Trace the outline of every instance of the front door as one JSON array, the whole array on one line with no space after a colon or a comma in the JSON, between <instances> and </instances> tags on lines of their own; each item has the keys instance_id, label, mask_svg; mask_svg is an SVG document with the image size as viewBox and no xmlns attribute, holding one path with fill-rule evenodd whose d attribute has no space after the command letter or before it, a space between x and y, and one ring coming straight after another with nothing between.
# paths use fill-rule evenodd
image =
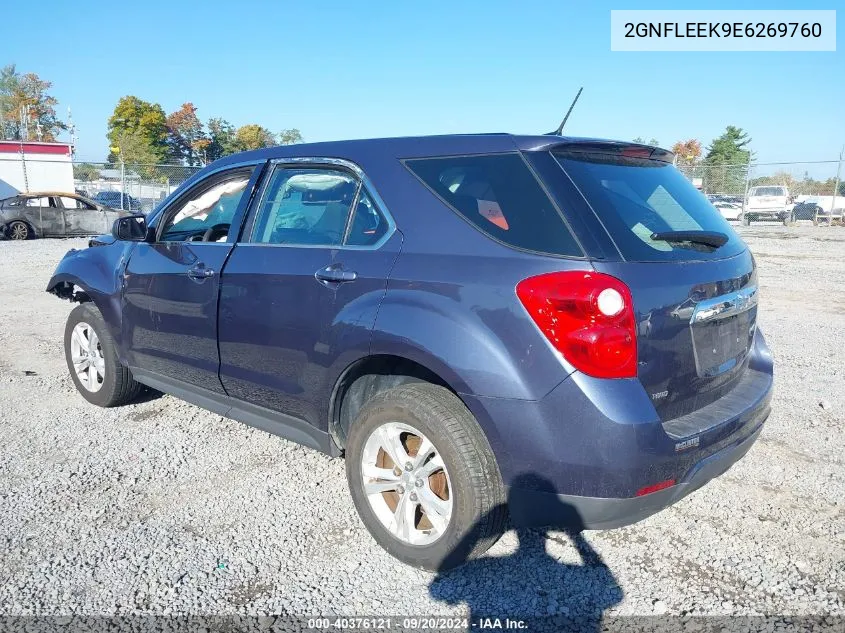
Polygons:
<instances>
[{"instance_id":1,"label":"front door","mask_svg":"<svg viewBox=\"0 0 845 633\"><path fill-rule=\"evenodd\" d=\"M108 213L103 210L83 200L68 196L60 196L59 200L64 210L65 224L65 231L67 235L86 235L106 233L110 231L112 222L118 217L117 211Z\"/></svg>"},{"instance_id":2,"label":"front door","mask_svg":"<svg viewBox=\"0 0 845 633\"><path fill-rule=\"evenodd\" d=\"M123 336L129 366L140 373L152 373L154 377L174 380L222 393L218 372L219 362L217 343L217 307L221 272L231 251L260 169L250 166L215 173L200 181L164 208L151 223L155 230L155 241L137 243L125 268L123 306Z\"/></svg>"}]
</instances>

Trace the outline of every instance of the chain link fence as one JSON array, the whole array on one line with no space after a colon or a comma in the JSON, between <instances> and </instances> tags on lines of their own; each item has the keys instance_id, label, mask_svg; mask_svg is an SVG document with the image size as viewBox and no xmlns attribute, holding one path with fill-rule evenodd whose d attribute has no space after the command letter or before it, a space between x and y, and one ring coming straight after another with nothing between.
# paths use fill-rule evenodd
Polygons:
<instances>
[{"instance_id":1,"label":"chain link fence","mask_svg":"<svg viewBox=\"0 0 845 633\"><path fill-rule=\"evenodd\" d=\"M782 219L788 222L810 220L816 223L841 223L845 214L845 174L841 160L825 161L739 164L741 165L677 164L678 169L718 207L730 219L741 219L742 215L755 210L759 201L764 198L778 198L768 202L764 200L761 204L777 205L783 197L784 214Z\"/></svg>"},{"instance_id":2,"label":"chain link fence","mask_svg":"<svg viewBox=\"0 0 845 633\"><path fill-rule=\"evenodd\" d=\"M73 183L76 192L113 208L149 213L174 190L183 182L202 168L179 165L153 165L113 163L73 162Z\"/></svg>"}]
</instances>

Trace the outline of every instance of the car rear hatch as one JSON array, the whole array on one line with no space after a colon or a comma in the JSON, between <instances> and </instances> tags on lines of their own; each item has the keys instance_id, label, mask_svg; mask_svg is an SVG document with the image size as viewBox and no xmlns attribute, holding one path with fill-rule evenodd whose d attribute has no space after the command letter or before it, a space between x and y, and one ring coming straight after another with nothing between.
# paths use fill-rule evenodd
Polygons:
<instances>
[{"instance_id":1,"label":"car rear hatch","mask_svg":"<svg viewBox=\"0 0 845 633\"><path fill-rule=\"evenodd\" d=\"M748 206L749 209L761 209L765 210L772 209L781 209L785 206L786 202L785 198L780 198L767 196L765 197L753 197L749 199Z\"/></svg>"},{"instance_id":2,"label":"car rear hatch","mask_svg":"<svg viewBox=\"0 0 845 633\"><path fill-rule=\"evenodd\" d=\"M596 215L590 221L604 227L619 255L593 259L595 270L621 279L631 291L636 321L637 351L637 375L664 423L692 413L726 395L744 379L755 331L757 312L757 286L755 264L747 247L710 203L671 163L671 154L651 148L612 143L584 143L554 149L553 155L569 180L588 203L584 213Z\"/></svg>"},{"instance_id":3,"label":"car rear hatch","mask_svg":"<svg viewBox=\"0 0 845 633\"><path fill-rule=\"evenodd\" d=\"M783 189L776 187L766 187L761 189L752 189L749 193L748 201L747 205L748 209L765 210L773 210L783 209L787 203L787 197Z\"/></svg>"}]
</instances>

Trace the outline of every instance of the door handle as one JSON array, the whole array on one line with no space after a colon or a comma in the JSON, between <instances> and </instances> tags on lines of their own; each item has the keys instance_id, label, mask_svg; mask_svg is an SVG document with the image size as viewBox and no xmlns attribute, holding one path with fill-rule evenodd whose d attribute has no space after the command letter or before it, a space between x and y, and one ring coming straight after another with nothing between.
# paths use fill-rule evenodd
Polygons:
<instances>
[{"instance_id":1,"label":"door handle","mask_svg":"<svg viewBox=\"0 0 845 633\"><path fill-rule=\"evenodd\" d=\"M187 270L187 275L191 278L197 280L201 280L209 278L215 276L215 270L208 268L203 264L199 264Z\"/></svg>"},{"instance_id":2,"label":"door handle","mask_svg":"<svg viewBox=\"0 0 845 633\"><path fill-rule=\"evenodd\" d=\"M353 281L357 279L357 273L354 271L345 270L339 265L331 265L319 270L315 274L315 278L319 281L325 283L341 283Z\"/></svg>"}]
</instances>

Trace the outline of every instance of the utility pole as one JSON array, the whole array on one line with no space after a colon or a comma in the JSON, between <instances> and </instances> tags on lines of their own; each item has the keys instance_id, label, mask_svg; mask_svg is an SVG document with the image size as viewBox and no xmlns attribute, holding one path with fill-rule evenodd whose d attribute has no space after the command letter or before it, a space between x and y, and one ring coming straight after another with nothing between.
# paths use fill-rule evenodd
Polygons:
<instances>
[{"instance_id":1,"label":"utility pole","mask_svg":"<svg viewBox=\"0 0 845 633\"><path fill-rule=\"evenodd\" d=\"M29 105L21 105L19 114L20 120L20 128L19 132L20 140L25 141L29 141Z\"/></svg>"},{"instance_id":2,"label":"utility pole","mask_svg":"<svg viewBox=\"0 0 845 633\"><path fill-rule=\"evenodd\" d=\"M749 155L749 161L746 165L746 170L744 192L742 207L743 214L746 210L746 207L750 182L751 172L752 167Z\"/></svg>"},{"instance_id":3,"label":"utility pole","mask_svg":"<svg viewBox=\"0 0 845 633\"><path fill-rule=\"evenodd\" d=\"M837 173L834 186L832 203L831 208L831 223L833 213L836 208L836 202L837 194L840 182L841 172L843 160L843 157L845 157L845 145L840 152ZM845 214L843 214L843 220L845 220Z\"/></svg>"},{"instance_id":4,"label":"utility pole","mask_svg":"<svg viewBox=\"0 0 845 633\"><path fill-rule=\"evenodd\" d=\"M70 134L71 156L72 160L76 159L75 158L76 132L76 127L72 119L71 107L68 107L68 130Z\"/></svg>"}]
</instances>

